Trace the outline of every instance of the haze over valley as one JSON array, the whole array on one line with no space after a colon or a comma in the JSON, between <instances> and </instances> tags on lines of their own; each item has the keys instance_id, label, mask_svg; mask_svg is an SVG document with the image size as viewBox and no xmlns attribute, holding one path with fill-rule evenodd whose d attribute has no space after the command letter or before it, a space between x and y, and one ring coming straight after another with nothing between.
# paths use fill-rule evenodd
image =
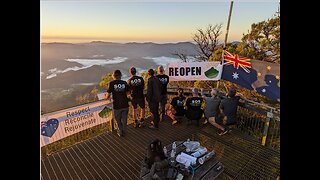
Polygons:
<instances>
[{"instance_id":1,"label":"haze over valley","mask_svg":"<svg viewBox=\"0 0 320 180\"><path fill-rule=\"evenodd\" d=\"M196 55L196 48L194 44L188 42L163 44L147 43L128 43L124 44L105 42L92 42L90 43L81 43L77 44L63 43L45 43L41 45L41 89L45 90L53 88L67 88L72 85L82 83L98 83L101 77L107 73L112 72L116 69L120 69L124 74L124 78L128 78L128 70L132 65L140 69L137 70L145 70L151 68L155 68L159 65L165 65L170 62L178 62L182 61L176 56L171 53L182 52L191 56Z\"/></svg>"},{"instance_id":2,"label":"haze over valley","mask_svg":"<svg viewBox=\"0 0 320 180\"><path fill-rule=\"evenodd\" d=\"M120 69L123 74L123 79L129 79L128 69L132 66L136 67L138 71L144 71L150 68L155 68L159 65L167 66L165 65L170 62L182 62L174 53L183 53L189 56L191 61L197 53L195 44L189 42L169 43L164 44L148 43L124 43L126 44L108 42L94 41L89 43L80 43L76 44L66 43L41 43L41 93L42 109L52 109L53 106L60 106L67 103L57 102L53 105L53 102L60 98L67 99L71 98L70 94L73 93L72 98L91 89L95 86L99 89L98 84L103 76L108 73L112 73L116 69ZM80 94L79 89L82 89ZM68 102L67 104L73 104Z\"/></svg>"}]
</instances>

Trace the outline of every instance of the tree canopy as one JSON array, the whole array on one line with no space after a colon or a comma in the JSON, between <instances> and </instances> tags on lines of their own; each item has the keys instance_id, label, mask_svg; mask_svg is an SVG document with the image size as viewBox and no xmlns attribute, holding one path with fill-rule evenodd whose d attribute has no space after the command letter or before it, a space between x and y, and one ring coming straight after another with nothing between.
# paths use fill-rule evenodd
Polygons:
<instances>
[{"instance_id":1,"label":"tree canopy","mask_svg":"<svg viewBox=\"0 0 320 180\"><path fill-rule=\"evenodd\" d=\"M260 22L252 24L251 29L247 34L243 34L242 41L236 48L236 52L245 57L253 59L271 62L280 64L280 16L273 18Z\"/></svg>"}]
</instances>

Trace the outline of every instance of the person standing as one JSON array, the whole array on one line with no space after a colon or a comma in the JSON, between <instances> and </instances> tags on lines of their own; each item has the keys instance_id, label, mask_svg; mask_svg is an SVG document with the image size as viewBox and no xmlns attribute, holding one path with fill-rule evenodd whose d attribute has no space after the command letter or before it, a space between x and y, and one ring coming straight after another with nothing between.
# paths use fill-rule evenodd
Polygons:
<instances>
[{"instance_id":1,"label":"person standing","mask_svg":"<svg viewBox=\"0 0 320 180\"><path fill-rule=\"evenodd\" d=\"M150 76L148 80L147 90L146 99L148 103L151 114L152 112L153 118L153 125L150 125L149 128L154 129L158 129L159 127L160 116L159 113L159 107L161 92L161 84L158 78L154 76L155 73L153 69L149 69L148 71L148 75Z\"/></svg>"},{"instance_id":2,"label":"person standing","mask_svg":"<svg viewBox=\"0 0 320 180\"><path fill-rule=\"evenodd\" d=\"M129 87L126 81L121 80L122 74L120 70L115 70L112 76L114 80L110 82L107 92L106 97L107 100L109 100L112 93L113 105L113 111L114 117L118 125L118 128L117 133L119 137L123 136L126 134L127 130L127 122L129 107L127 94L129 91Z\"/></svg>"},{"instance_id":3,"label":"person standing","mask_svg":"<svg viewBox=\"0 0 320 180\"><path fill-rule=\"evenodd\" d=\"M134 127L142 127L144 122L145 114L145 100L143 92L144 88L144 79L141 77L136 75L136 69L135 67L131 67L129 70L129 72L131 77L130 78L127 82L129 86L131 92L130 97L131 95L131 103L133 107ZM141 118L139 121L137 115L138 111L137 106L138 108L138 104L141 110Z\"/></svg>"},{"instance_id":4,"label":"person standing","mask_svg":"<svg viewBox=\"0 0 320 180\"><path fill-rule=\"evenodd\" d=\"M168 97L167 96L167 86L169 82L169 76L164 74L164 70L163 66L158 66L158 73L157 77L161 83L162 86L161 91L160 105L161 113L161 120L163 120L166 113L165 108L167 101Z\"/></svg>"},{"instance_id":5,"label":"person standing","mask_svg":"<svg viewBox=\"0 0 320 180\"><path fill-rule=\"evenodd\" d=\"M199 97L199 93L197 88L194 88L192 91L192 97L189 97L186 101L186 116L188 120L188 124L190 124L192 120L196 120L196 125L199 126L199 122L203 115L203 111L202 107L203 103L203 98L201 97Z\"/></svg>"}]
</instances>

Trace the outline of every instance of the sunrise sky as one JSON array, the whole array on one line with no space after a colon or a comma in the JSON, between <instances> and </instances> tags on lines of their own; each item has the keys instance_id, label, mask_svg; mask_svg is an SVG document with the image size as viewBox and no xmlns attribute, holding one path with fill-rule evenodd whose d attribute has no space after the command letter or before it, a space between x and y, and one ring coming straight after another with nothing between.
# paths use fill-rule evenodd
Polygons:
<instances>
[{"instance_id":1,"label":"sunrise sky","mask_svg":"<svg viewBox=\"0 0 320 180\"><path fill-rule=\"evenodd\" d=\"M159 1L155 2L137 1L128 1L95 0L91 1L81 0L76 1L70 0L59 1L47 0L41 0L41 42L72 42L70 43L97 41L122 42L155 42L160 43L171 42L192 41L192 37L198 28L204 28L209 24L223 23L223 33L221 37L222 41L225 35L230 4L230 0L222 0L218 1L208 0L203 2L181 1ZM242 35L250 29L251 24L272 18L275 13L278 9L279 1L274 0L262 1L253 1L235 0L234 2L229 32L228 41L241 40Z\"/></svg>"}]
</instances>

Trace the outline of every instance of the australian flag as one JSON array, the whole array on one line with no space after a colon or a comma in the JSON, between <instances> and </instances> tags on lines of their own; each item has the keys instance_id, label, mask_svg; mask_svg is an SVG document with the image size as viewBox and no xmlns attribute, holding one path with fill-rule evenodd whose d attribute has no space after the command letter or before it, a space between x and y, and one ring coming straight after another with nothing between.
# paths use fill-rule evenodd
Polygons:
<instances>
[{"instance_id":1,"label":"australian flag","mask_svg":"<svg viewBox=\"0 0 320 180\"><path fill-rule=\"evenodd\" d=\"M250 90L254 90L259 93L274 100L280 101L280 65L278 64L261 61L248 59L249 58L241 58L235 54L234 55L224 50L224 63L222 75L222 79L235 83L245 88Z\"/></svg>"}]
</instances>

